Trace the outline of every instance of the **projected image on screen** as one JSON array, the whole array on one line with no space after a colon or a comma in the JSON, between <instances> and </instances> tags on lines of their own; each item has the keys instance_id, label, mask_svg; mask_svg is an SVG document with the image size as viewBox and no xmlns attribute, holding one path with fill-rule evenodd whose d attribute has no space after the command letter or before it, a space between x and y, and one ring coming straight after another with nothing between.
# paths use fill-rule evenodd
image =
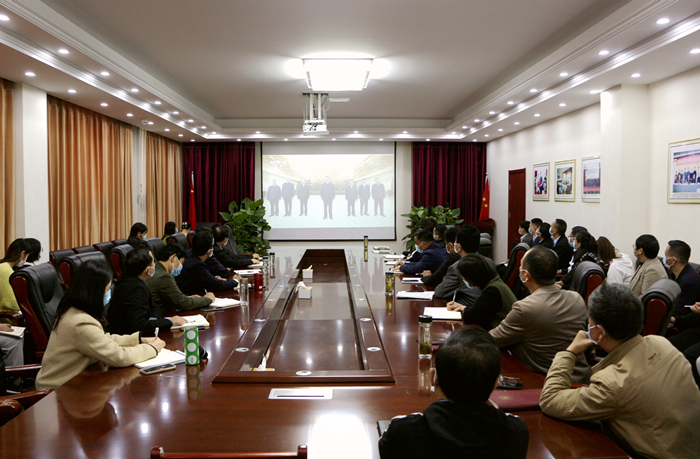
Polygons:
<instances>
[{"instance_id":1,"label":"projected image on screen","mask_svg":"<svg viewBox=\"0 0 700 459\"><path fill-rule=\"evenodd\" d=\"M266 209L266 218L273 229L264 235L271 240L358 240L367 235L371 239L395 239L395 200L394 145L381 143L303 143L283 144L264 144L262 157L263 171L262 195Z\"/></svg>"}]
</instances>

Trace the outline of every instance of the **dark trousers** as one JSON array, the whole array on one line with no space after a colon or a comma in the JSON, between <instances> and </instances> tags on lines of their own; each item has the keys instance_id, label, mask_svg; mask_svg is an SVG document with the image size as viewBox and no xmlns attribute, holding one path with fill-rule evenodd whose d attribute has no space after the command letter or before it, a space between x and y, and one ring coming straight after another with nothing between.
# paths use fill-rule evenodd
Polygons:
<instances>
[{"instance_id":1,"label":"dark trousers","mask_svg":"<svg viewBox=\"0 0 700 459\"><path fill-rule=\"evenodd\" d=\"M324 219L330 217L331 219L333 218L332 211L332 205L333 201L331 200L324 200Z\"/></svg>"},{"instance_id":2,"label":"dark trousers","mask_svg":"<svg viewBox=\"0 0 700 459\"><path fill-rule=\"evenodd\" d=\"M278 216L279 214L279 200L270 200L270 216Z\"/></svg>"},{"instance_id":3,"label":"dark trousers","mask_svg":"<svg viewBox=\"0 0 700 459\"><path fill-rule=\"evenodd\" d=\"M360 211L361 215L368 215L368 204L369 198L365 199L360 199Z\"/></svg>"},{"instance_id":4,"label":"dark trousers","mask_svg":"<svg viewBox=\"0 0 700 459\"><path fill-rule=\"evenodd\" d=\"M697 368L697 361L700 356L700 328L693 328L681 332L678 334L669 338L669 341L687 358L691 365L692 370L696 383L700 388L700 375Z\"/></svg>"},{"instance_id":5,"label":"dark trousers","mask_svg":"<svg viewBox=\"0 0 700 459\"><path fill-rule=\"evenodd\" d=\"M355 216L355 201L353 200L348 200L347 203L347 208L348 216L353 215L351 216Z\"/></svg>"},{"instance_id":6,"label":"dark trousers","mask_svg":"<svg viewBox=\"0 0 700 459\"><path fill-rule=\"evenodd\" d=\"M308 212L308 199L302 199L304 200L300 200L300 216L302 215L307 216Z\"/></svg>"},{"instance_id":7,"label":"dark trousers","mask_svg":"<svg viewBox=\"0 0 700 459\"><path fill-rule=\"evenodd\" d=\"M376 217L378 208L379 206L380 213L383 217L384 215L384 199L374 199L374 214Z\"/></svg>"},{"instance_id":8,"label":"dark trousers","mask_svg":"<svg viewBox=\"0 0 700 459\"><path fill-rule=\"evenodd\" d=\"M284 199L285 215L286 216L291 216L292 208L292 198L288 198L290 199Z\"/></svg>"}]
</instances>

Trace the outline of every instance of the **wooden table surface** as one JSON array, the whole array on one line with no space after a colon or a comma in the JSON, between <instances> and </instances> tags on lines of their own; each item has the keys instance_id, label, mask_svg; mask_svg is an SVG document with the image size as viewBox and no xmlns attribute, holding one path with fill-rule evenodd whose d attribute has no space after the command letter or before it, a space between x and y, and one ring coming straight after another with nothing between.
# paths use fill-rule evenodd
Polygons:
<instances>
[{"instance_id":1,"label":"wooden table surface","mask_svg":"<svg viewBox=\"0 0 700 459\"><path fill-rule=\"evenodd\" d=\"M331 400L268 400L271 388L311 387L301 384L211 384L232 353L250 324L261 324L271 309L266 305L267 295L280 282L288 282L302 256L302 250L276 251L275 274L264 293L250 292L250 313L242 315L239 307L204 314L212 326L200 333L200 343L209 351L209 359L196 367L178 365L175 371L143 377L135 367L108 370L88 369L0 429L0 458L147 458L152 446L163 446L166 452L214 452L295 451L298 444L308 444L311 458L378 458L376 421L421 410L437 399L435 394L425 390L425 377L428 367L419 365L417 346L418 317L430 302L401 300L385 295L385 269L381 255L370 254L365 263L360 245L357 250L346 250L359 275L396 382L392 384L334 385ZM516 413L527 422L530 431L529 458L602 458L627 457L618 447L590 424L565 422L550 418L536 410ZM304 365L303 354L313 361L314 348L300 340L288 341L294 336L309 334L311 343L322 338L307 329L312 324L299 321L290 335L278 341L288 343L294 353L277 354L278 365ZM543 376L532 373L513 357L504 354L502 374L523 378L525 389L542 388ZM336 359L324 359L338 366L348 362L358 365L352 339L340 332ZM438 321L433 324L434 338L446 338L460 323ZM183 349L182 333L160 332L169 350ZM324 277L323 264L314 266L315 284L335 293L337 288L320 284L333 281L332 276ZM396 290L409 289L397 278ZM238 294L232 291L219 295L237 298Z\"/></svg>"}]
</instances>

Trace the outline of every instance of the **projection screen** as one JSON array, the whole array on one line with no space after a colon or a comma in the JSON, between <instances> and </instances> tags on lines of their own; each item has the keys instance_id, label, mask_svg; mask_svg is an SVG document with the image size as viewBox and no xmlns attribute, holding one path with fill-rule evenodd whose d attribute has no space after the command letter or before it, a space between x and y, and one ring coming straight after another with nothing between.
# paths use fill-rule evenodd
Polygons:
<instances>
[{"instance_id":1,"label":"projection screen","mask_svg":"<svg viewBox=\"0 0 700 459\"><path fill-rule=\"evenodd\" d=\"M266 211L266 218L273 230L265 233L267 239L281 241L312 240L358 240L367 235L372 240L395 240L395 144L388 142L281 142L262 144L262 194Z\"/></svg>"}]
</instances>

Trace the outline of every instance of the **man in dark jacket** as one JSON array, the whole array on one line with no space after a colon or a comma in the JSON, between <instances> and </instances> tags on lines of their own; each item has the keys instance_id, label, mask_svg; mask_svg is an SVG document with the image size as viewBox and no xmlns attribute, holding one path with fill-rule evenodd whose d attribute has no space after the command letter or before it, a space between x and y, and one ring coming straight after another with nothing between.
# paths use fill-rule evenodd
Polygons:
<instances>
[{"instance_id":1,"label":"man in dark jacket","mask_svg":"<svg viewBox=\"0 0 700 459\"><path fill-rule=\"evenodd\" d=\"M229 290L235 288L238 284L236 279L225 279L211 274L205 263L206 260L213 255L214 238L212 233L208 231L197 231L194 236L192 251L191 255L186 258L183 265L183 270L176 280L179 287L182 292L188 295L196 294Z\"/></svg>"},{"instance_id":2,"label":"man in dark jacket","mask_svg":"<svg viewBox=\"0 0 700 459\"><path fill-rule=\"evenodd\" d=\"M384 199L386 195L385 186L380 182L380 178L378 176L372 186L372 198L374 202L374 216L377 216L378 207L381 216L385 216L384 213Z\"/></svg>"},{"instance_id":3,"label":"man in dark jacket","mask_svg":"<svg viewBox=\"0 0 700 459\"><path fill-rule=\"evenodd\" d=\"M447 257L446 251L435 243L432 235L432 231L426 230L420 230L414 237L416 244L416 249L421 252L420 259L416 262L411 262L405 263L401 262L397 263L397 269L405 274L414 275L421 275L426 270L437 271Z\"/></svg>"},{"instance_id":4,"label":"man in dark jacket","mask_svg":"<svg viewBox=\"0 0 700 459\"><path fill-rule=\"evenodd\" d=\"M330 182L330 177L326 175L324 182L321 187L321 197L323 201L324 205L324 219L328 218L333 219L333 215L332 211L333 201L335 197L335 191L333 183Z\"/></svg>"},{"instance_id":5,"label":"man in dark jacket","mask_svg":"<svg viewBox=\"0 0 700 459\"><path fill-rule=\"evenodd\" d=\"M345 198L347 202L347 216L355 216L355 202L357 199L357 188L353 182L349 181L346 187L345 192Z\"/></svg>"},{"instance_id":6,"label":"man in dark jacket","mask_svg":"<svg viewBox=\"0 0 700 459\"><path fill-rule=\"evenodd\" d=\"M505 413L489 404L489 397L500 376L500 354L494 340L486 331L474 326L464 326L451 334L438 350L435 359L435 368L430 370L431 375L439 400L427 407L423 412L393 419L379 441L379 450L381 459L422 459L467 457L476 459L485 458L521 459L526 457L529 435L526 423L517 416Z\"/></svg>"},{"instance_id":7,"label":"man in dark jacket","mask_svg":"<svg viewBox=\"0 0 700 459\"><path fill-rule=\"evenodd\" d=\"M108 329L111 334L129 335L139 331L142 335L152 335L157 327L163 331L169 330L174 325L183 325L186 321L180 317L164 318L157 312L153 305L151 292L145 281L155 274L154 261L150 251L144 247L130 251L126 254L124 276L115 285L108 312Z\"/></svg>"},{"instance_id":8,"label":"man in dark jacket","mask_svg":"<svg viewBox=\"0 0 700 459\"><path fill-rule=\"evenodd\" d=\"M449 267L461 259L461 255L455 251L454 247L457 231L457 227L452 227L445 230L443 239L445 243L448 254L446 258L438 270L434 272L428 270L424 271L422 279L423 285L431 287L435 287L440 284L447 273Z\"/></svg>"},{"instance_id":9,"label":"man in dark jacket","mask_svg":"<svg viewBox=\"0 0 700 459\"><path fill-rule=\"evenodd\" d=\"M299 185L298 190L298 198L300 201L300 212L299 216L308 216L308 201L310 197L310 190L309 181L305 179L304 183Z\"/></svg>"},{"instance_id":10,"label":"man in dark jacket","mask_svg":"<svg viewBox=\"0 0 700 459\"><path fill-rule=\"evenodd\" d=\"M273 179L272 184L268 189L267 194L267 198L270 203L270 216L279 216L279 201L282 197L281 188L277 185L277 181Z\"/></svg>"},{"instance_id":11,"label":"man in dark jacket","mask_svg":"<svg viewBox=\"0 0 700 459\"><path fill-rule=\"evenodd\" d=\"M281 192L282 198L284 202L285 208L285 212L284 216L291 216L292 210L292 202L294 197L295 191L294 184L287 180L283 185Z\"/></svg>"},{"instance_id":12,"label":"man in dark jacket","mask_svg":"<svg viewBox=\"0 0 700 459\"><path fill-rule=\"evenodd\" d=\"M561 219L556 219L551 225L550 232L553 243L553 249L556 253L559 259L558 268L558 273L565 273L568 269L568 267L574 253L573 248L566 237L567 225L565 221Z\"/></svg>"},{"instance_id":13,"label":"man in dark jacket","mask_svg":"<svg viewBox=\"0 0 700 459\"><path fill-rule=\"evenodd\" d=\"M358 194L360 202L360 211L361 215L368 215L368 202L370 198L371 194L369 185L366 184L366 180L363 179L358 189Z\"/></svg>"},{"instance_id":14,"label":"man in dark jacket","mask_svg":"<svg viewBox=\"0 0 700 459\"><path fill-rule=\"evenodd\" d=\"M217 226L213 231L215 244L214 245L214 256L220 264L227 268L238 269L244 268L254 263L251 257L239 255L239 256L234 255L225 249L228 243L230 236L230 228L227 226Z\"/></svg>"}]
</instances>

